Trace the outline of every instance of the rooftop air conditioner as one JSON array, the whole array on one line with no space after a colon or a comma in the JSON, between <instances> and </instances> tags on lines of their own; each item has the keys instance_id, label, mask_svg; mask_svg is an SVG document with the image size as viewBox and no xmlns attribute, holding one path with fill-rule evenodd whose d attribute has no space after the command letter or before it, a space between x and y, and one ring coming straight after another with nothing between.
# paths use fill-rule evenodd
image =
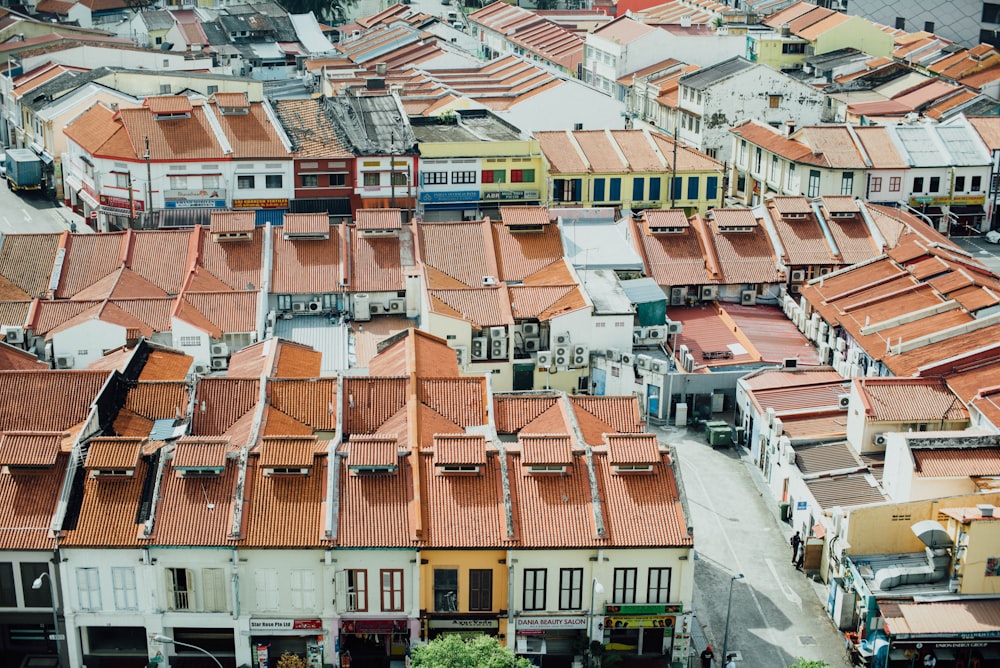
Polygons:
<instances>
[{"instance_id":1,"label":"rooftop air conditioner","mask_svg":"<svg viewBox=\"0 0 1000 668\"><path fill-rule=\"evenodd\" d=\"M56 369L72 369L75 363L73 355L62 355L56 357L55 359Z\"/></svg>"},{"instance_id":2,"label":"rooftop air conditioner","mask_svg":"<svg viewBox=\"0 0 1000 668\"><path fill-rule=\"evenodd\" d=\"M884 433L877 433L873 435L873 445L880 447L884 447L887 442L887 435Z\"/></svg>"},{"instance_id":3,"label":"rooftop air conditioner","mask_svg":"<svg viewBox=\"0 0 1000 668\"><path fill-rule=\"evenodd\" d=\"M537 352L540 347L540 338L536 337L529 337L524 339L524 350L527 352Z\"/></svg>"},{"instance_id":4,"label":"rooftop air conditioner","mask_svg":"<svg viewBox=\"0 0 1000 668\"><path fill-rule=\"evenodd\" d=\"M24 331L23 327L17 326L8 326L2 328L2 332L7 343L12 344L24 343Z\"/></svg>"},{"instance_id":5,"label":"rooftop air conditioner","mask_svg":"<svg viewBox=\"0 0 1000 668\"><path fill-rule=\"evenodd\" d=\"M709 301L713 300L717 298L718 291L717 286L711 285L701 286L699 293L702 301Z\"/></svg>"},{"instance_id":6,"label":"rooftop air conditioner","mask_svg":"<svg viewBox=\"0 0 1000 668\"><path fill-rule=\"evenodd\" d=\"M608 349L606 352L606 356L608 360L615 361L621 361L622 357L621 352L616 349Z\"/></svg>"},{"instance_id":7,"label":"rooftop air conditioner","mask_svg":"<svg viewBox=\"0 0 1000 668\"><path fill-rule=\"evenodd\" d=\"M197 374L204 374L208 372L209 368L206 364L195 364L192 368L192 373Z\"/></svg>"},{"instance_id":8,"label":"rooftop air conditioner","mask_svg":"<svg viewBox=\"0 0 1000 668\"><path fill-rule=\"evenodd\" d=\"M313 299L308 304L308 312L318 312L322 310L322 301L319 299Z\"/></svg>"},{"instance_id":9,"label":"rooftop air conditioner","mask_svg":"<svg viewBox=\"0 0 1000 668\"><path fill-rule=\"evenodd\" d=\"M458 362L459 366L464 366L468 365L469 361L469 352L467 346L455 346L456 357Z\"/></svg>"},{"instance_id":10,"label":"rooftop air conditioner","mask_svg":"<svg viewBox=\"0 0 1000 668\"><path fill-rule=\"evenodd\" d=\"M572 353L570 346L566 345L559 345L555 347L554 352L555 357L567 357Z\"/></svg>"},{"instance_id":11,"label":"rooftop air conditioner","mask_svg":"<svg viewBox=\"0 0 1000 668\"><path fill-rule=\"evenodd\" d=\"M306 304L299 302L293 302L292 307L292 312L304 312L306 309Z\"/></svg>"},{"instance_id":12,"label":"rooftop air conditioner","mask_svg":"<svg viewBox=\"0 0 1000 668\"><path fill-rule=\"evenodd\" d=\"M396 299L390 299L388 306L388 312L393 313L401 313L405 312L405 299L400 298Z\"/></svg>"},{"instance_id":13,"label":"rooftop air conditioner","mask_svg":"<svg viewBox=\"0 0 1000 668\"><path fill-rule=\"evenodd\" d=\"M755 305L757 296L755 290L742 290L741 293L741 305Z\"/></svg>"},{"instance_id":14,"label":"rooftop air conditioner","mask_svg":"<svg viewBox=\"0 0 1000 668\"><path fill-rule=\"evenodd\" d=\"M647 369L645 370L651 369L652 359L649 355L640 354L637 358L637 364L640 369Z\"/></svg>"},{"instance_id":15,"label":"rooftop air conditioner","mask_svg":"<svg viewBox=\"0 0 1000 668\"><path fill-rule=\"evenodd\" d=\"M570 334L567 332L566 332L555 335L555 345L568 345L571 340Z\"/></svg>"},{"instance_id":16,"label":"rooftop air conditioner","mask_svg":"<svg viewBox=\"0 0 1000 668\"><path fill-rule=\"evenodd\" d=\"M669 321L666 323L667 333L669 335L681 334L683 330L683 323L679 321Z\"/></svg>"},{"instance_id":17,"label":"rooftop air conditioner","mask_svg":"<svg viewBox=\"0 0 1000 668\"><path fill-rule=\"evenodd\" d=\"M507 338L493 338L490 342L490 357L493 359L503 359L507 357Z\"/></svg>"},{"instance_id":18,"label":"rooftop air conditioner","mask_svg":"<svg viewBox=\"0 0 1000 668\"><path fill-rule=\"evenodd\" d=\"M792 282L800 283L805 280L805 270L793 270L790 277Z\"/></svg>"},{"instance_id":19,"label":"rooftop air conditioner","mask_svg":"<svg viewBox=\"0 0 1000 668\"><path fill-rule=\"evenodd\" d=\"M589 360L587 355L579 355L573 354L571 362L571 366L575 368L583 368L588 366Z\"/></svg>"},{"instance_id":20,"label":"rooftop air conditioner","mask_svg":"<svg viewBox=\"0 0 1000 668\"><path fill-rule=\"evenodd\" d=\"M666 334L666 326L654 326L647 328L646 333L646 338L650 340L655 340L659 341L664 339Z\"/></svg>"},{"instance_id":21,"label":"rooftop air conditioner","mask_svg":"<svg viewBox=\"0 0 1000 668\"><path fill-rule=\"evenodd\" d=\"M850 405L850 394L843 394L838 396L838 407L841 409L848 409Z\"/></svg>"},{"instance_id":22,"label":"rooftop air conditioner","mask_svg":"<svg viewBox=\"0 0 1000 668\"><path fill-rule=\"evenodd\" d=\"M221 357L211 359L211 368L214 370L220 370L228 368L228 359Z\"/></svg>"},{"instance_id":23,"label":"rooftop air conditioner","mask_svg":"<svg viewBox=\"0 0 1000 668\"><path fill-rule=\"evenodd\" d=\"M672 287L671 289L670 302L672 306L676 306L683 305L686 297L687 290L683 287Z\"/></svg>"},{"instance_id":24,"label":"rooftop air conditioner","mask_svg":"<svg viewBox=\"0 0 1000 668\"><path fill-rule=\"evenodd\" d=\"M526 337L535 336L539 336L539 323L533 323L529 322L522 324L522 334Z\"/></svg>"},{"instance_id":25,"label":"rooftop air conditioner","mask_svg":"<svg viewBox=\"0 0 1000 668\"><path fill-rule=\"evenodd\" d=\"M488 357L487 338L483 337L476 337L472 339L471 358L476 361L486 360Z\"/></svg>"},{"instance_id":26,"label":"rooftop air conditioner","mask_svg":"<svg viewBox=\"0 0 1000 668\"><path fill-rule=\"evenodd\" d=\"M586 355L588 352L588 347L584 345L578 345L573 346L573 355Z\"/></svg>"},{"instance_id":27,"label":"rooftop air conditioner","mask_svg":"<svg viewBox=\"0 0 1000 668\"><path fill-rule=\"evenodd\" d=\"M538 367L547 367L551 366L552 362L552 353L547 351L543 351L538 353L536 359Z\"/></svg>"},{"instance_id":28,"label":"rooftop air conditioner","mask_svg":"<svg viewBox=\"0 0 1000 668\"><path fill-rule=\"evenodd\" d=\"M553 356L553 361L556 366L559 367L565 368L569 366L570 356L566 354L561 355L557 353Z\"/></svg>"},{"instance_id":29,"label":"rooftop air conditioner","mask_svg":"<svg viewBox=\"0 0 1000 668\"><path fill-rule=\"evenodd\" d=\"M635 356L631 353L621 353L621 362L623 366L632 366L635 362Z\"/></svg>"},{"instance_id":30,"label":"rooftop air conditioner","mask_svg":"<svg viewBox=\"0 0 1000 668\"><path fill-rule=\"evenodd\" d=\"M653 360L650 368L652 372L662 374L667 373L668 369L668 363L664 360Z\"/></svg>"},{"instance_id":31,"label":"rooftop air conditioner","mask_svg":"<svg viewBox=\"0 0 1000 668\"><path fill-rule=\"evenodd\" d=\"M496 286L498 282L496 278L492 276L484 275L482 278L482 287L489 287Z\"/></svg>"},{"instance_id":32,"label":"rooftop air conditioner","mask_svg":"<svg viewBox=\"0 0 1000 668\"><path fill-rule=\"evenodd\" d=\"M491 339L504 338L506 337L506 328L502 326L494 326L489 328L489 335Z\"/></svg>"},{"instance_id":33,"label":"rooftop air conditioner","mask_svg":"<svg viewBox=\"0 0 1000 668\"><path fill-rule=\"evenodd\" d=\"M225 357L229 355L229 350L227 344L223 342L220 342L211 344L211 357Z\"/></svg>"}]
</instances>

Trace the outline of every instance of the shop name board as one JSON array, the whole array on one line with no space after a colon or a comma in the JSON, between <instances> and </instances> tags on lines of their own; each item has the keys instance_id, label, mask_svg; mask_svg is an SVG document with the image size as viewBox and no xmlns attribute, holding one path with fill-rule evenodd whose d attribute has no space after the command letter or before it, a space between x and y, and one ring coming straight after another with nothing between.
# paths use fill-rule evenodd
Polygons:
<instances>
[{"instance_id":1,"label":"shop name board","mask_svg":"<svg viewBox=\"0 0 1000 668\"><path fill-rule=\"evenodd\" d=\"M644 605L624 604L606 605L605 610L606 614L633 615L652 615L675 614L683 612L683 604L678 603L674 604L662 604Z\"/></svg>"},{"instance_id":2,"label":"shop name board","mask_svg":"<svg viewBox=\"0 0 1000 668\"><path fill-rule=\"evenodd\" d=\"M920 206L929 205L939 206L946 205L958 205L962 206L983 205L985 202L985 196L979 194L978 196L930 197L912 197L910 200L911 205L916 207Z\"/></svg>"},{"instance_id":3,"label":"shop name board","mask_svg":"<svg viewBox=\"0 0 1000 668\"><path fill-rule=\"evenodd\" d=\"M674 618L669 616L655 615L632 615L625 617L613 616L604 618L604 629L635 628L673 628Z\"/></svg>"},{"instance_id":4,"label":"shop name board","mask_svg":"<svg viewBox=\"0 0 1000 668\"><path fill-rule=\"evenodd\" d=\"M475 190L467 190L465 191L443 191L421 192L419 196L420 201L426 203L467 202L475 202L479 201L479 191Z\"/></svg>"},{"instance_id":5,"label":"shop name board","mask_svg":"<svg viewBox=\"0 0 1000 668\"><path fill-rule=\"evenodd\" d=\"M289 199L285 198L257 198L255 199L233 199L233 208L268 209L288 208Z\"/></svg>"},{"instance_id":6,"label":"shop name board","mask_svg":"<svg viewBox=\"0 0 1000 668\"><path fill-rule=\"evenodd\" d=\"M583 616L576 616L572 617L521 617L517 618L517 628L523 630L558 629L582 629L587 627L587 619Z\"/></svg>"},{"instance_id":7,"label":"shop name board","mask_svg":"<svg viewBox=\"0 0 1000 668\"><path fill-rule=\"evenodd\" d=\"M499 625L497 620L493 619L457 619L447 620L433 619L428 622L429 628L436 629L452 629L483 630L496 629Z\"/></svg>"},{"instance_id":8,"label":"shop name board","mask_svg":"<svg viewBox=\"0 0 1000 668\"><path fill-rule=\"evenodd\" d=\"M527 190L502 190L504 191L484 192L482 199L485 201L508 200L538 199L539 195L539 191Z\"/></svg>"},{"instance_id":9,"label":"shop name board","mask_svg":"<svg viewBox=\"0 0 1000 668\"><path fill-rule=\"evenodd\" d=\"M308 630L317 630L322 629L322 620L318 619L250 619L250 632L275 631Z\"/></svg>"},{"instance_id":10,"label":"shop name board","mask_svg":"<svg viewBox=\"0 0 1000 668\"><path fill-rule=\"evenodd\" d=\"M207 189L191 190L168 189L163 191L165 200L203 200L226 199L226 189Z\"/></svg>"},{"instance_id":11,"label":"shop name board","mask_svg":"<svg viewBox=\"0 0 1000 668\"><path fill-rule=\"evenodd\" d=\"M342 620L342 631L349 633L387 633L395 631L405 631L407 627L407 620L377 619L359 619L355 620Z\"/></svg>"},{"instance_id":12,"label":"shop name board","mask_svg":"<svg viewBox=\"0 0 1000 668\"><path fill-rule=\"evenodd\" d=\"M144 205L142 200L136 199L131 201L127 198L101 194L99 200L102 205L112 207L124 209L130 209L133 203L137 212L144 210Z\"/></svg>"},{"instance_id":13,"label":"shop name board","mask_svg":"<svg viewBox=\"0 0 1000 668\"><path fill-rule=\"evenodd\" d=\"M165 208L224 208L226 204L225 200L165 200Z\"/></svg>"}]
</instances>

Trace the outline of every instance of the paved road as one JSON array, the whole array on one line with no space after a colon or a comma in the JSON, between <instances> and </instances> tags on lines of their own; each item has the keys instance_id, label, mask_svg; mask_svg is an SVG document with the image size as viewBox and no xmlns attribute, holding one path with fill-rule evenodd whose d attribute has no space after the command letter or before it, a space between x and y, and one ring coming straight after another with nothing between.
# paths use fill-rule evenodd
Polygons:
<instances>
[{"instance_id":1,"label":"paved road","mask_svg":"<svg viewBox=\"0 0 1000 668\"><path fill-rule=\"evenodd\" d=\"M969 252L977 259L994 272L1000 274L1000 245L987 242L983 237L951 237L952 242Z\"/></svg>"},{"instance_id":2,"label":"paved road","mask_svg":"<svg viewBox=\"0 0 1000 668\"><path fill-rule=\"evenodd\" d=\"M842 636L824 611L825 587L806 579L790 562L790 527L778 521L773 502L762 497L758 484L754 483L755 469L732 449L713 449L694 431L669 427L658 430L661 439L676 447L694 532L697 555L695 582L695 612L709 642L714 646L717 660L721 657L731 576L741 572L746 578L734 582L728 645L729 651L738 653L737 666L760 668L782 668L791 665L797 658L822 659L832 667L849 666Z\"/></svg>"},{"instance_id":3,"label":"paved road","mask_svg":"<svg viewBox=\"0 0 1000 668\"><path fill-rule=\"evenodd\" d=\"M83 219L68 208L52 200L44 199L38 194L16 194L0 184L0 233L62 232L69 229L71 222L75 222L79 232L86 232L90 229L82 224Z\"/></svg>"}]
</instances>

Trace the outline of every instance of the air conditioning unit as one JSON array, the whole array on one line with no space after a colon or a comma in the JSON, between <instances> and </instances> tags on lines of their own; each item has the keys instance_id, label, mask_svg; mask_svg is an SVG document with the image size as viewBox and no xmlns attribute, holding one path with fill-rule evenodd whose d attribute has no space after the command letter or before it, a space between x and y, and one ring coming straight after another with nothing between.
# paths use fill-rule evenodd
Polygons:
<instances>
[{"instance_id":1,"label":"air conditioning unit","mask_svg":"<svg viewBox=\"0 0 1000 668\"><path fill-rule=\"evenodd\" d=\"M708 301L715 300L718 294L718 290L717 286L711 285L705 285L700 288L699 294L702 301Z\"/></svg>"},{"instance_id":2,"label":"air conditioning unit","mask_svg":"<svg viewBox=\"0 0 1000 668\"><path fill-rule=\"evenodd\" d=\"M56 356L55 361L55 365L57 369L70 369L74 368L75 361L73 355L62 355L60 356Z\"/></svg>"},{"instance_id":3,"label":"air conditioning unit","mask_svg":"<svg viewBox=\"0 0 1000 668\"><path fill-rule=\"evenodd\" d=\"M399 314L404 313L406 309L406 303L404 298L398 298L389 300L388 309L389 312Z\"/></svg>"},{"instance_id":4,"label":"air conditioning unit","mask_svg":"<svg viewBox=\"0 0 1000 668\"><path fill-rule=\"evenodd\" d=\"M683 323L679 321L669 321L666 323L667 333L669 335L681 334L683 331Z\"/></svg>"},{"instance_id":5,"label":"air conditioning unit","mask_svg":"<svg viewBox=\"0 0 1000 668\"><path fill-rule=\"evenodd\" d=\"M308 304L308 312L318 312L322 310L322 301L319 299L313 299Z\"/></svg>"},{"instance_id":6,"label":"air conditioning unit","mask_svg":"<svg viewBox=\"0 0 1000 668\"><path fill-rule=\"evenodd\" d=\"M793 282L800 283L805 280L805 270L793 270L791 273L790 280Z\"/></svg>"},{"instance_id":7,"label":"air conditioning unit","mask_svg":"<svg viewBox=\"0 0 1000 668\"><path fill-rule=\"evenodd\" d=\"M355 321L369 321L371 318L371 306L370 295L367 293L356 293L353 299L353 316Z\"/></svg>"},{"instance_id":8,"label":"air conditioning unit","mask_svg":"<svg viewBox=\"0 0 1000 668\"><path fill-rule=\"evenodd\" d=\"M482 287L489 287L496 286L498 283L496 277L485 275L482 278Z\"/></svg>"},{"instance_id":9,"label":"air conditioning unit","mask_svg":"<svg viewBox=\"0 0 1000 668\"><path fill-rule=\"evenodd\" d=\"M506 328L501 326L494 326L489 328L489 335L491 339L504 338L506 337Z\"/></svg>"},{"instance_id":10,"label":"air conditioning unit","mask_svg":"<svg viewBox=\"0 0 1000 668\"><path fill-rule=\"evenodd\" d=\"M209 366L202 364L195 364L192 368L192 373L197 374L206 374L209 370Z\"/></svg>"},{"instance_id":11,"label":"air conditioning unit","mask_svg":"<svg viewBox=\"0 0 1000 668\"><path fill-rule=\"evenodd\" d=\"M229 355L229 350L227 344L223 342L216 343L211 343L211 357L225 357Z\"/></svg>"},{"instance_id":12,"label":"air conditioning unit","mask_svg":"<svg viewBox=\"0 0 1000 668\"><path fill-rule=\"evenodd\" d=\"M793 448L789 448L784 451L785 457L785 463L789 465L794 465L796 461L796 454Z\"/></svg>"},{"instance_id":13,"label":"air conditioning unit","mask_svg":"<svg viewBox=\"0 0 1000 668\"><path fill-rule=\"evenodd\" d=\"M7 343L12 344L24 343L24 331L23 327L17 326L7 326L2 328L2 333Z\"/></svg>"},{"instance_id":14,"label":"air conditioning unit","mask_svg":"<svg viewBox=\"0 0 1000 668\"><path fill-rule=\"evenodd\" d=\"M553 362L555 366L563 368L567 368L569 365L570 358L568 354L561 355L557 353L553 356Z\"/></svg>"},{"instance_id":15,"label":"air conditioning unit","mask_svg":"<svg viewBox=\"0 0 1000 668\"><path fill-rule=\"evenodd\" d=\"M211 360L211 368L214 370L222 370L228 368L228 360L223 357L218 357Z\"/></svg>"},{"instance_id":16,"label":"air conditioning unit","mask_svg":"<svg viewBox=\"0 0 1000 668\"><path fill-rule=\"evenodd\" d=\"M608 349L606 352L606 356L608 360L617 362L622 360L622 356L621 352L616 349Z\"/></svg>"},{"instance_id":17,"label":"air conditioning unit","mask_svg":"<svg viewBox=\"0 0 1000 668\"><path fill-rule=\"evenodd\" d=\"M475 361L479 361L488 359L488 339L484 337L477 337L472 339L471 359Z\"/></svg>"},{"instance_id":18,"label":"air conditioning unit","mask_svg":"<svg viewBox=\"0 0 1000 668\"><path fill-rule=\"evenodd\" d=\"M540 347L540 338L536 337L530 337L524 339L524 351L529 352L537 352Z\"/></svg>"},{"instance_id":19,"label":"air conditioning unit","mask_svg":"<svg viewBox=\"0 0 1000 668\"><path fill-rule=\"evenodd\" d=\"M838 407L841 409L848 409L850 405L850 394L842 394L838 396Z\"/></svg>"},{"instance_id":20,"label":"air conditioning unit","mask_svg":"<svg viewBox=\"0 0 1000 668\"><path fill-rule=\"evenodd\" d=\"M884 433L877 433L873 435L873 445L880 447L884 447L887 442L887 435Z\"/></svg>"},{"instance_id":21,"label":"air conditioning unit","mask_svg":"<svg viewBox=\"0 0 1000 668\"><path fill-rule=\"evenodd\" d=\"M632 366L635 362L635 356L631 353L621 353L621 362L623 366Z\"/></svg>"},{"instance_id":22,"label":"air conditioning unit","mask_svg":"<svg viewBox=\"0 0 1000 668\"><path fill-rule=\"evenodd\" d=\"M673 287L671 290L670 301L671 305L676 306L683 305L687 294L686 288L682 287Z\"/></svg>"},{"instance_id":23,"label":"air conditioning unit","mask_svg":"<svg viewBox=\"0 0 1000 668\"><path fill-rule=\"evenodd\" d=\"M757 296L755 290L743 290L740 294L741 301L741 305L755 305Z\"/></svg>"},{"instance_id":24,"label":"air conditioning unit","mask_svg":"<svg viewBox=\"0 0 1000 668\"><path fill-rule=\"evenodd\" d=\"M369 304L369 313L373 314L387 313L387 308L383 305L379 303L373 303L375 302Z\"/></svg>"},{"instance_id":25,"label":"air conditioning unit","mask_svg":"<svg viewBox=\"0 0 1000 668\"><path fill-rule=\"evenodd\" d=\"M456 354L457 361L460 366L465 366L469 364L469 352L467 346L456 346L454 347Z\"/></svg>"},{"instance_id":26,"label":"air conditioning unit","mask_svg":"<svg viewBox=\"0 0 1000 668\"><path fill-rule=\"evenodd\" d=\"M667 373L669 366L668 362L661 360L653 360L651 364L650 370L655 373L659 373L662 374Z\"/></svg>"},{"instance_id":27,"label":"air conditioning unit","mask_svg":"<svg viewBox=\"0 0 1000 668\"><path fill-rule=\"evenodd\" d=\"M570 345L560 345L555 347L554 352L555 357L567 357L572 353Z\"/></svg>"},{"instance_id":28,"label":"air conditioning unit","mask_svg":"<svg viewBox=\"0 0 1000 668\"><path fill-rule=\"evenodd\" d=\"M304 312L306 309L306 304L299 302L293 302L292 307L292 312Z\"/></svg>"},{"instance_id":29,"label":"air conditioning unit","mask_svg":"<svg viewBox=\"0 0 1000 668\"><path fill-rule=\"evenodd\" d=\"M578 345L573 346L573 355L576 356L582 355L585 356L587 355L589 350L587 346L578 344Z\"/></svg>"},{"instance_id":30,"label":"air conditioning unit","mask_svg":"<svg viewBox=\"0 0 1000 668\"><path fill-rule=\"evenodd\" d=\"M583 368L588 366L589 362L588 355L581 355L573 354L571 362L571 366L575 368Z\"/></svg>"},{"instance_id":31,"label":"air conditioning unit","mask_svg":"<svg viewBox=\"0 0 1000 668\"><path fill-rule=\"evenodd\" d=\"M544 351L537 354L536 362L538 367L550 367L552 363L552 352Z\"/></svg>"},{"instance_id":32,"label":"air conditioning unit","mask_svg":"<svg viewBox=\"0 0 1000 668\"><path fill-rule=\"evenodd\" d=\"M633 332L633 341L637 342L645 340L647 336L647 329L644 327L634 327Z\"/></svg>"},{"instance_id":33,"label":"air conditioning unit","mask_svg":"<svg viewBox=\"0 0 1000 668\"><path fill-rule=\"evenodd\" d=\"M653 326L646 329L646 338L650 340L657 340L657 341L665 339L666 333L666 326Z\"/></svg>"},{"instance_id":34,"label":"air conditioning unit","mask_svg":"<svg viewBox=\"0 0 1000 668\"><path fill-rule=\"evenodd\" d=\"M493 338L490 342L490 357L493 359L503 359L507 357L507 338Z\"/></svg>"},{"instance_id":35,"label":"air conditioning unit","mask_svg":"<svg viewBox=\"0 0 1000 668\"><path fill-rule=\"evenodd\" d=\"M564 332L556 335L554 340L556 345L569 345L571 340L570 334L568 332Z\"/></svg>"},{"instance_id":36,"label":"air conditioning unit","mask_svg":"<svg viewBox=\"0 0 1000 668\"><path fill-rule=\"evenodd\" d=\"M833 271L833 269L829 267L821 267L819 273L820 276L825 276L829 274Z\"/></svg>"},{"instance_id":37,"label":"air conditioning unit","mask_svg":"<svg viewBox=\"0 0 1000 668\"><path fill-rule=\"evenodd\" d=\"M845 351L846 347L846 340L842 337L837 337L836 342L836 349L841 352Z\"/></svg>"},{"instance_id":38,"label":"air conditioning unit","mask_svg":"<svg viewBox=\"0 0 1000 668\"><path fill-rule=\"evenodd\" d=\"M635 345L642 344L644 340L642 333L639 331L634 331L632 338L632 343Z\"/></svg>"},{"instance_id":39,"label":"air conditioning unit","mask_svg":"<svg viewBox=\"0 0 1000 668\"><path fill-rule=\"evenodd\" d=\"M540 328L538 323L532 323L528 322L522 324L522 332L523 336L527 337L538 336Z\"/></svg>"},{"instance_id":40,"label":"air conditioning unit","mask_svg":"<svg viewBox=\"0 0 1000 668\"><path fill-rule=\"evenodd\" d=\"M640 354L637 358L637 364L640 369L650 370L652 362L652 358L648 355Z\"/></svg>"}]
</instances>

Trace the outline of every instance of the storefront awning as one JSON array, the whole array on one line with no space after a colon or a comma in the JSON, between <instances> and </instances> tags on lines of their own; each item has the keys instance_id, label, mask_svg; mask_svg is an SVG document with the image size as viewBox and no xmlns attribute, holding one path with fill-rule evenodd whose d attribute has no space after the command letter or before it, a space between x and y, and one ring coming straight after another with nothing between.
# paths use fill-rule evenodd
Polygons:
<instances>
[{"instance_id":1,"label":"storefront awning","mask_svg":"<svg viewBox=\"0 0 1000 668\"><path fill-rule=\"evenodd\" d=\"M91 209L97 209L101 206L97 199L90 195L86 190L80 189L78 192L78 196L80 200L87 204Z\"/></svg>"}]
</instances>

